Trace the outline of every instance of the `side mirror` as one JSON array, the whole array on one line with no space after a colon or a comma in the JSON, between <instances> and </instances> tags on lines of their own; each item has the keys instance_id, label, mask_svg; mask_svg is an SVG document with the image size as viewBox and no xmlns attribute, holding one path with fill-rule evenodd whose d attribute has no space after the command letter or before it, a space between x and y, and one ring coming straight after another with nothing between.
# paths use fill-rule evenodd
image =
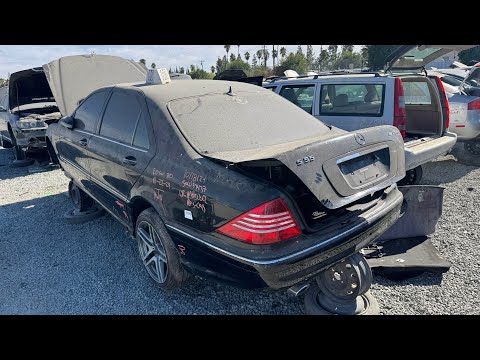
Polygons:
<instances>
[{"instance_id":1,"label":"side mirror","mask_svg":"<svg viewBox=\"0 0 480 360\"><path fill-rule=\"evenodd\" d=\"M59 121L60 125L70 130L74 128L74 118L70 116L68 116L63 118Z\"/></svg>"},{"instance_id":2,"label":"side mirror","mask_svg":"<svg viewBox=\"0 0 480 360\"><path fill-rule=\"evenodd\" d=\"M7 110L2 106L0 106L0 112L6 112Z\"/></svg>"}]
</instances>

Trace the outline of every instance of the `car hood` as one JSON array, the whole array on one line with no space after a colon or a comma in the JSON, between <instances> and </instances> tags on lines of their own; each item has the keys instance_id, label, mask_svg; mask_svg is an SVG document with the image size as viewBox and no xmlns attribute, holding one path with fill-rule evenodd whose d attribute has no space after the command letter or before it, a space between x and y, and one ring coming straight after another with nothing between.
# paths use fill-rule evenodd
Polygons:
<instances>
[{"instance_id":1,"label":"car hood","mask_svg":"<svg viewBox=\"0 0 480 360\"><path fill-rule=\"evenodd\" d=\"M79 55L62 57L47 64L43 65L44 72L56 101L59 109L63 116L70 115L76 108L81 100L93 91L99 88L120 83L136 82L145 81L147 70L143 65L134 61L115 56L90 54L92 55Z\"/></svg>"},{"instance_id":2,"label":"car hood","mask_svg":"<svg viewBox=\"0 0 480 360\"><path fill-rule=\"evenodd\" d=\"M402 45L385 59L385 70L419 70L421 69L431 62L452 51L460 51L477 46L478 45Z\"/></svg>"},{"instance_id":3,"label":"car hood","mask_svg":"<svg viewBox=\"0 0 480 360\"><path fill-rule=\"evenodd\" d=\"M17 72L11 74L9 80L9 108L13 109L22 105L39 103L54 102L55 100L49 85L45 76L44 70L40 67L24 70Z\"/></svg>"}]
</instances>

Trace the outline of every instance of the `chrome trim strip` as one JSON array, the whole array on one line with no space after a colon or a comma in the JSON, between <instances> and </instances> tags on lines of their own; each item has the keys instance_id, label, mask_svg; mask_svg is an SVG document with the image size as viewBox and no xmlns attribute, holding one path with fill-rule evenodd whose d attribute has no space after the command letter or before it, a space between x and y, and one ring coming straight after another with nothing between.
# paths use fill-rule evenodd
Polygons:
<instances>
[{"instance_id":1,"label":"chrome trim strip","mask_svg":"<svg viewBox=\"0 0 480 360\"><path fill-rule=\"evenodd\" d=\"M323 246L336 240L340 237L353 232L367 223L374 222L384 214L389 212L401 202L403 198L402 196L398 196L393 202L384 208L373 213L373 215L361 223L348 230L333 237L323 242L302 250L296 253L272 260L266 260L262 261L252 259L237 255L218 247L171 225L164 224L170 229L180 234L184 235L224 254L230 257L250 264L263 266L268 265L274 265L280 263L311 251L319 247Z\"/></svg>"},{"instance_id":2,"label":"chrome trim strip","mask_svg":"<svg viewBox=\"0 0 480 360\"><path fill-rule=\"evenodd\" d=\"M124 146L128 148L146 153L150 150L143 149L123 143L117 141L103 136L87 132L82 130L78 130L74 129L75 131L101 139L114 143L119 145Z\"/></svg>"}]
</instances>

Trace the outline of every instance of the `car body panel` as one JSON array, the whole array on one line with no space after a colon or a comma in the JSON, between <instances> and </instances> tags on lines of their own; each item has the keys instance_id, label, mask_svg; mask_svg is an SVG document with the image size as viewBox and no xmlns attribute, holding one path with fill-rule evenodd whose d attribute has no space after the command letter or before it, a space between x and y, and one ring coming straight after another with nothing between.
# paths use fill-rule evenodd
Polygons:
<instances>
[{"instance_id":1,"label":"car body panel","mask_svg":"<svg viewBox=\"0 0 480 360\"><path fill-rule=\"evenodd\" d=\"M44 70L51 89L56 100L60 111L64 116L70 115L77 106L80 101L93 91L99 88L110 85L126 82L145 81L147 70L142 64L116 56L91 54L87 55L77 55L63 57L42 66Z\"/></svg>"}]
</instances>

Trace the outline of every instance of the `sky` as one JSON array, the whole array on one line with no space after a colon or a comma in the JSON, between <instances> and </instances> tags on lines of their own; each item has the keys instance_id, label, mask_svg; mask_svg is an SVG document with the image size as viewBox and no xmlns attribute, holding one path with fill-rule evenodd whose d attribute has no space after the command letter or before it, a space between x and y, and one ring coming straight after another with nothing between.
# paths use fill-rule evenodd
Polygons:
<instances>
[{"instance_id":1,"label":"sky","mask_svg":"<svg viewBox=\"0 0 480 360\"><path fill-rule=\"evenodd\" d=\"M9 73L40 66L63 56L93 53L119 56L137 61L142 58L146 59L148 68L153 61L159 68L182 67L186 68L193 64L200 66L203 59L203 68L208 71L213 64L214 66L218 56L222 56L226 53L222 45L0 45L0 78L7 78ZM245 52L249 51L251 55L261 48L261 45L240 45L240 52L242 59ZM286 47L288 52L296 50L298 45L279 45ZM321 45L313 45L315 54L318 55ZM237 46L232 44L230 52L237 54ZM361 45L355 45L355 50L360 51ZM271 53L272 45L268 45L267 48ZM306 45L303 45L303 51L306 52ZM329 45L323 45L324 49ZM271 63L271 57L268 62Z\"/></svg>"}]
</instances>

